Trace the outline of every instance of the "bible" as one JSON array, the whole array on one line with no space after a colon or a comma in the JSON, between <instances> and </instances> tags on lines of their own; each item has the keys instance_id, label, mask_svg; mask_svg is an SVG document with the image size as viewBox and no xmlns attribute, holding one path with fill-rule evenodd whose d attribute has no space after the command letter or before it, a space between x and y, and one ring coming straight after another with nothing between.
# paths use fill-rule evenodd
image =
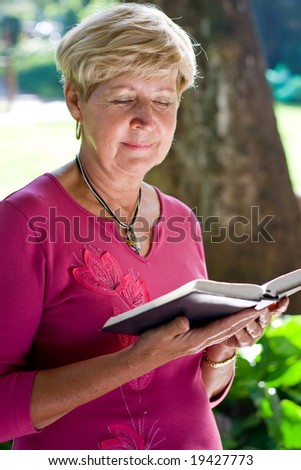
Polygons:
<instances>
[{"instance_id":1,"label":"bible","mask_svg":"<svg viewBox=\"0 0 301 470\"><path fill-rule=\"evenodd\" d=\"M193 280L170 292L133 309L110 318L102 327L102 331L139 336L145 331L168 322L178 316L186 316L189 320L192 327L205 325L212 321L234 313L247 308L263 308L276 302L301 290L301 269L297 269L276 278L262 285L243 283L222 282L204 279Z\"/></svg>"}]
</instances>

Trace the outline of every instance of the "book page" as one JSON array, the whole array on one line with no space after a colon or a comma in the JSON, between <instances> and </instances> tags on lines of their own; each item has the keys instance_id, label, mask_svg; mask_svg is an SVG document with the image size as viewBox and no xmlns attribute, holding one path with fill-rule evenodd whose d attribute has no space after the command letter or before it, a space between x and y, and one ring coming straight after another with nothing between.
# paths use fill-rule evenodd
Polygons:
<instances>
[{"instance_id":1,"label":"book page","mask_svg":"<svg viewBox=\"0 0 301 470\"><path fill-rule=\"evenodd\" d=\"M255 284L239 283L220 282L216 281L206 280L199 280L196 284L196 289L201 291L207 293L242 299L259 301L262 297L264 293L264 289L260 286Z\"/></svg>"},{"instance_id":2,"label":"book page","mask_svg":"<svg viewBox=\"0 0 301 470\"><path fill-rule=\"evenodd\" d=\"M299 269L280 276L271 281L264 284L262 286L267 293L274 297L281 296L289 295L297 290L301 289L301 269Z\"/></svg>"}]
</instances>

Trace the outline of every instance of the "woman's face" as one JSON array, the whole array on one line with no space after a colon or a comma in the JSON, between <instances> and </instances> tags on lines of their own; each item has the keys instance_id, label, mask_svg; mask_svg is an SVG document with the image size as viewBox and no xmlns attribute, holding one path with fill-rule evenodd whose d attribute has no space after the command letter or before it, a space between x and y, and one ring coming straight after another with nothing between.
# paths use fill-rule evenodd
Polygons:
<instances>
[{"instance_id":1,"label":"woman's face","mask_svg":"<svg viewBox=\"0 0 301 470\"><path fill-rule=\"evenodd\" d=\"M179 102L176 86L176 79L170 77L147 80L127 77L121 77L99 84L93 92L87 102L81 101L78 104L82 126L82 147L83 157L87 156L97 160L97 164L109 175L115 176L121 173L126 173L143 177L145 173L164 159L171 145L176 127L176 119Z\"/></svg>"}]
</instances>

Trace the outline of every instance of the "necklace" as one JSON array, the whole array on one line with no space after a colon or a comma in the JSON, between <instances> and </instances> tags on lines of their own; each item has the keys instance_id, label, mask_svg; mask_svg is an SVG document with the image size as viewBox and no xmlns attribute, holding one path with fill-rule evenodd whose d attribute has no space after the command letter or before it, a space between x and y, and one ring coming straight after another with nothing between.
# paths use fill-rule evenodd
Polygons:
<instances>
[{"instance_id":1,"label":"necklace","mask_svg":"<svg viewBox=\"0 0 301 470\"><path fill-rule=\"evenodd\" d=\"M97 192L92 185L89 180L85 172L80 159L79 155L77 155L76 160L79 170L84 181L87 186L94 196L98 201L112 217L118 224L118 225L126 230L126 242L130 248L134 250L139 255L141 251L140 243L135 233L134 226L139 212L141 201L141 188L139 189L139 193L136 208L133 216L129 224L127 224L120 220L117 216L111 209Z\"/></svg>"}]
</instances>

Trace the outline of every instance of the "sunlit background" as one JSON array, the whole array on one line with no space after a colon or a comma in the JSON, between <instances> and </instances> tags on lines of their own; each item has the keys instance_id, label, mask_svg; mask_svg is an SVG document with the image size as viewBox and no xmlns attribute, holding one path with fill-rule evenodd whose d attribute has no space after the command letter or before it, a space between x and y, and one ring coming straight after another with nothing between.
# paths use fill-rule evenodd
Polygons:
<instances>
[{"instance_id":1,"label":"sunlit background","mask_svg":"<svg viewBox=\"0 0 301 470\"><path fill-rule=\"evenodd\" d=\"M24 185L38 175L53 170L74 158L79 146L75 138L75 125L64 104L62 90L54 63L54 52L58 41L66 30L84 16L95 9L113 3L109 1L69 0L1 0L0 9L0 199ZM237 378L229 396L219 411L222 427L227 429L227 433L223 435L225 448L256 448L301 449L301 335L297 333L301 326L300 318L286 320L270 329L262 344L247 352L242 353L238 363ZM301 197L301 49L301 14L299 0L250 1L266 61L266 78L270 86L279 130L285 151L293 189ZM233 418L234 409L238 410Z\"/></svg>"},{"instance_id":2,"label":"sunlit background","mask_svg":"<svg viewBox=\"0 0 301 470\"><path fill-rule=\"evenodd\" d=\"M50 171L73 158L77 150L75 138L74 124L62 101L63 97L54 63L54 53L57 42L66 30L84 16L97 8L105 6L114 2L97 0L1 0L0 9L0 199L20 187L42 172ZM294 34L300 25L292 13L288 18L279 17L277 7L281 2L254 1L250 2L254 9L260 34L267 59L267 70L266 74L275 98L275 112L286 155L294 190L301 195L301 159L300 155L301 141L300 125L301 119L301 72L300 47L294 41ZM274 20L267 23L267 14ZM288 30L284 31L283 24L284 19ZM288 63L284 63L285 53ZM291 38L287 32L291 30Z\"/></svg>"}]
</instances>

